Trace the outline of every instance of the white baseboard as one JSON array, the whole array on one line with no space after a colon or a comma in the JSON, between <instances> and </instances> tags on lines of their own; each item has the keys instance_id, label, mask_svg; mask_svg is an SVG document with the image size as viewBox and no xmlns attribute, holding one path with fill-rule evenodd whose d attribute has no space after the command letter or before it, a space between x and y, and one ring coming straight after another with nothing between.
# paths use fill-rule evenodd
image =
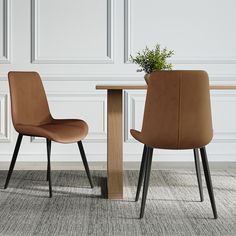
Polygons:
<instances>
[{"instance_id":1,"label":"white baseboard","mask_svg":"<svg viewBox=\"0 0 236 236\"><path fill-rule=\"evenodd\" d=\"M195 169L194 162L172 162L154 161L152 164L152 169ZM46 162L30 162L18 161L15 166L15 170L46 170L47 164ZM51 165L53 170L84 170L84 166L83 166L82 162L53 162L52 160ZM236 169L236 162L210 162L209 164L211 169L219 170ZM91 170L106 170L107 168L107 163L105 162L89 162L89 166ZM127 170L139 170L140 166L140 162L124 162L124 169ZM11 162L0 162L0 170L8 170L10 163Z\"/></svg>"}]
</instances>

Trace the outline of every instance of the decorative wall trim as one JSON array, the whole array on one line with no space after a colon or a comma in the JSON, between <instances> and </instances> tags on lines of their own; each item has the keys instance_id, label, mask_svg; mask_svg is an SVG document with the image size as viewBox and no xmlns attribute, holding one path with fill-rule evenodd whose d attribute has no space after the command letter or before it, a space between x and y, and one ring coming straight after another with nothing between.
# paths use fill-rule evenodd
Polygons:
<instances>
[{"instance_id":1,"label":"decorative wall trim","mask_svg":"<svg viewBox=\"0 0 236 236\"><path fill-rule=\"evenodd\" d=\"M124 0L124 63L131 63L129 59L130 56L132 51L132 46L131 42L132 38L131 29L131 0Z\"/></svg>"},{"instance_id":2,"label":"decorative wall trim","mask_svg":"<svg viewBox=\"0 0 236 236\"><path fill-rule=\"evenodd\" d=\"M194 170L195 166L193 161L191 161L191 156L188 161L170 161L172 162L164 161L159 161L159 159L155 160L155 156L152 164L152 170L167 170L174 169L174 170L178 169L185 170ZM84 170L84 165L80 160L76 161L52 161L52 170ZM47 162L45 161L34 161L36 162L28 161L24 161L22 162L18 161L16 167L13 169L18 170L46 170ZM235 172L236 167L236 163L231 161L218 162L216 161L212 162L211 160L210 165L211 170L234 170ZM89 161L89 166L90 170L102 170L107 171L107 161ZM125 161L123 166L124 170L140 170L140 161ZM1 161L0 170L9 170L9 162ZM41 160L45 160L45 155L41 157ZM77 154L76 158L79 159Z\"/></svg>"},{"instance_id":3,"label":"decorative wall trim","mask_svg":"<svg viewBox=\"0 0 236 236\"><path fill-rule=\"evenodd\" d=\"M11 56L10 47L11 35L10 33L11 29L10 25L11 27L10 19L11 19L10 15L11 11L10 10L10 6L11 0L2 0L3 2L3 15L2 13L3 21L3 33L2 31L3 39L3 55L0 55L0 63L3 64L10 64L11 62Z\"/></svg>"},{"instance_id":4,"label":"decorative wall trim","mask_svg":"<svg viewBox=\"0 0 236 236\"><path fill-rule=\"evenodd\" d=\"M130 134L129 130L134 127L135 127L135 105L137 101L141 101L145 102L145 92L143 91L128 91L130 92L125 91L125 110L126 114L125 119L124 142L131 143L136 142ZM236 143L236 132L234 131L223 131L215 130L214 133L214 137L212 141L212 143ZM218 101L223 102L221 101L230 102L235 102L236 104L236 91L212 91L211 94L211 100L216 102Z\"/></svg>"},{"instance_id":5,"label":"decorative wall trim","mask_svg":"<svg viewBox=\"0 0 236 236\"><path fill-rule=\"evenodd\" d=\"M220 91L211 91L211 100L217 102L223 102L223 101L228 103L232 102L236 103L236 91L232 91L225 91L224 92ZM230 131L230 132L215 130L214 135L214 137L212 142L219 143L236 143L236 132L234 131Z\"/></svg>"},{"instance_id":6,"label":"decorative wall trim","mask_svg":"<svg viewBox=\"0 0 236 236\"><path fill-rule=\"evenodd\" d=\"M166 153L161 153L162 150L154 150L153 159L153 164L152 169L160 169L179 168L183 169L188 168L195 169L194 162L194 158L192 150L190 150L186 153L180 150L176 150L170 154ZM43 146L43 154L31 153L25 153L19 152L19 156L17 160L17 164L14 169L28 170L39 169L46 170L46 148L47 147ZM84 169L80 156L79 151L75 154L57 154L54 149L52 153L52 157L51 162L52 166L52 170L63 169L67 170L70 169ZM211 168L222 169L236 169L236 164L235 159L236 153L217 153L219 154L211 153L208 148L208 157ZM90 169L101 169L107 170L107 158L106 153L102 154L91 154L86 148L86 155L89 162ZM142 149L141 151L134 154L124 154L123 160L124 169L140 169L140 161L142 153ZM9 170L9 162L12 157L12 153L7 154L0 154L0 170Z\"/></svg>"},{"instance_id":7,"label":"decorative wall trim","mask_svg":"<svg viewBox=\"0 0 236 236\"><path fill-rule=\"evenodd\" d=\"M134 138L132 137L130 133L130 129L135 127L135 121L136 123L135 116L135 105L137 101L140 101L145 102L145 92L143 91L138 91L140 92L134 91L125 91L124 94L124 107L126 115L125 117L124 126L124 141L127 143L132 143L136 142Z\"/></svg>"},{"instance_id":8,"label":"decorative wall trim","mask_svg":"<svg viewBox=\"0 0 236 236\"><path fill-rule=\"evenodd\" d=\"M58 92L54 93L51 92L47 95L49 103L52 102L62 102L69 101L73 102L78 101L82 101L85 103L89 101L90 102L102 103L103 111L103 113L102 117L103 123L101 129L101 131L92 131L90 130L88 135L84 141L85 142L91 142L95 143L106 142L107 136L107 122L106 117L107 109L106 100L106 96L105 94L91 93L81 93L83 92L77 93L70 93L72 94L61 93L59 94ZM35 137L31 137L31 142L35 143L35 142L39 143L44 142L46 141L42 138ZM96 118L95 115L94 118Z\"/></svg>"},{"instance_id":9,"label":"decorative wall trim","mask_svg":"<svg viewBox=\"0 0 236 236\"><path fill-rule=\"evenodd\" d=\"M41 78L45 81L67 81L65 82L71 81L75 81L80 82L84 81L88 82L93 81L104 82L102 81L117 82L131 82L129 83L135 82L135 84L144 84L145 82L144 80L143 73L135 73L131 74L95 74L97 75L91 74L41 74ZM211 85L220 85L224 86L231 85L236 85L236 74L209 74L209 78L211 83ZM0 82L3 81L7 81L7 74L1 73L0 74Z\"/></svg>"},{"instance_id":10,"label":"decorative wall trim","mask_svg":"<svg viewBox=\"0 0 236 236\"><path fill-rule=\"evenodd\" d=\"M127 63L131 63L129 60L130 55L134 53L132 49L133 38L132 37L132 4L136 1L130 0L125 0L124 9L124 20L125 24L124 33L124 42L125 46L124 55L124 62ZM201 57L203 58L195 57L178 57L180 58L176 58L169 60L169 61L174 64L236 64L236 58L220 57L215 58Z\"/></svg>"},{"instance_id":11,"label":"decorative wall trim","mask_svg":"<svg viewBox=\"0 0 236 236\"><path fill-rule=\"evenodd\" d=\"M114 9L114 0L107 0L107 10L108 8L107 15L107 54L105 58L101 57L102 58L85 58L81 57L73 58L60 58L52 57L48 58L39 56L39 52L40 48L38 41L39 34L38 30L39 18L39 7L38 9L39 0L32 0L31 7L31 58L31 62L37 64L96 64L110 64L114 63L113 60L114 48L113 50L114 44Z\"/></svg>"},{"instance_id":12,"label":"decorative wall trim","mask_svg":"<svg viewBox=\"0 0 236 236\"><path fill-rule=\"evenodd\" d=\"M105 81L114 82L126 81L124 82L130 81L134 81L142 84L144 82L143 77L143 76L144 75L136 73L138 74L126 74L122 75L118 74L98 74L94 75L90 74L81 74L75 75L77 74L71 75L58 75L54 74L50 75L45 74L44 76L42 73L41 77L46 81L78 81L76 82L85 81L96 81L101 82ZM1 75L0 77L1 79Z\"/></svg>"},{"instance_id":13,"label":"decorative wall trim","mask_svg":"<svg viewBox=\"0 0 236 236\"><path fill-rule=\"evenodd\" d=\"M0 94L0 143L10 142L11 141L10 136L10 121L9 112L8 95L6 94Z\"/></svg>"}]
</instances>

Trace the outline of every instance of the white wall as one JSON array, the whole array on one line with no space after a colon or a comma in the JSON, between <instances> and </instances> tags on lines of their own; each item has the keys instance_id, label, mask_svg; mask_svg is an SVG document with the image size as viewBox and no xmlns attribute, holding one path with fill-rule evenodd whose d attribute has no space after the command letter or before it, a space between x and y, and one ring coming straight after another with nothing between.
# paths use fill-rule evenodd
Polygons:
<instances>
[{"instance_id":1,"label":"white wall","mask_svg":"<svg viewBox=\"0 0 236 236\"><path fill-rule=\"evenodd\" d=\"M8 70L36 70L41 74L48 97L51 110L55 117L76 117L85 119L90 127L90 133L85 142L85 147L89 161L106 161L106 92L95 91L95 85L105 83L143 83L143 74L136 72L137 67L128 62L129 55L147 46L152 46L157 42L175 51L175 55L172 61L175 69L203 69L208 71L212 84L236 84L236 34L235 27L236 17L235 13L236 5L235 0L218 1L214 0L203 1L183 0L176 1L164 0L68 0L0 0L0 161L10 161L17 135L12 125L11 120L7 76ZM236 161L236 91L213 91L212 96L212 104L215 135L213 140L208 149L210 161ZM129 134L129 128L140 128L144 102L144 91L126 91L124 98L125 111L124 126L124 152L126 161L140 161L142 146L133 140ZM25 137L20 152L19 161L46 161L46 148L44 140ZM52 161L73 161L80 160L76 145L69 145L53 144ZM165 151L154 152L158 155L158 160L167 161L192 161L191 151Z\"/></svg>"}]
</instances>

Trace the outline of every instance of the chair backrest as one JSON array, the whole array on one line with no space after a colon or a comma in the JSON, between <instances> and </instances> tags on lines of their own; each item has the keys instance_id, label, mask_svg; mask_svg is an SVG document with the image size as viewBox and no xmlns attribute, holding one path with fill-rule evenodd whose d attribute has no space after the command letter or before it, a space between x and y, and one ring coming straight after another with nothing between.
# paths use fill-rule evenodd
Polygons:
<instances>
[{"instance_id":1,"label":"chair backrest","mask_svg":"<svg viewBox=\"0 0 236 236\"><path fill-rule=\"evenodd\" d=\"M30 125L35 126L47 123L52 119L43 85L40 77L37 72L9 72L8 77L10 89L11 103L12 117L14 128L17 125Z\"/></svg>"},{"instance_id":2,"label":"chair backrest","mask_svg":"<svg viewBox=\"0 0 236 236\"><path fill-rule=\"evenodd\" d=\"M208 74L204 71L182 71L159 71L151 73L148 84L142 130L141 132L146 144L151 147L171 149L190 149L204 146L210 142L213 135L210 99Z\"/></svg>"}]
</instances>

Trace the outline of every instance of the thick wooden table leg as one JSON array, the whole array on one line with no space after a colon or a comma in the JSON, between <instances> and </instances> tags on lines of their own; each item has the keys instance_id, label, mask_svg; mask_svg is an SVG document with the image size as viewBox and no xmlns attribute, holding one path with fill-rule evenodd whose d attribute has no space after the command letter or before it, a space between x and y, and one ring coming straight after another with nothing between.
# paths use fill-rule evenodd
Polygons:
<instances>
[{"instance_id":1,"label":"thick wooden table leg","mask_svg":"<svg viewBox=\"0 0 236 236\"><path fill-rule=\"evenodd\" d=\"M123 130L122 123L122 90L108 90L107 99L108 97L108 125L107 156L107 169L108 181L107 179L108 197L110 199L123 199L123 135L122 128Z\"/></svg>"}]
</instances>

